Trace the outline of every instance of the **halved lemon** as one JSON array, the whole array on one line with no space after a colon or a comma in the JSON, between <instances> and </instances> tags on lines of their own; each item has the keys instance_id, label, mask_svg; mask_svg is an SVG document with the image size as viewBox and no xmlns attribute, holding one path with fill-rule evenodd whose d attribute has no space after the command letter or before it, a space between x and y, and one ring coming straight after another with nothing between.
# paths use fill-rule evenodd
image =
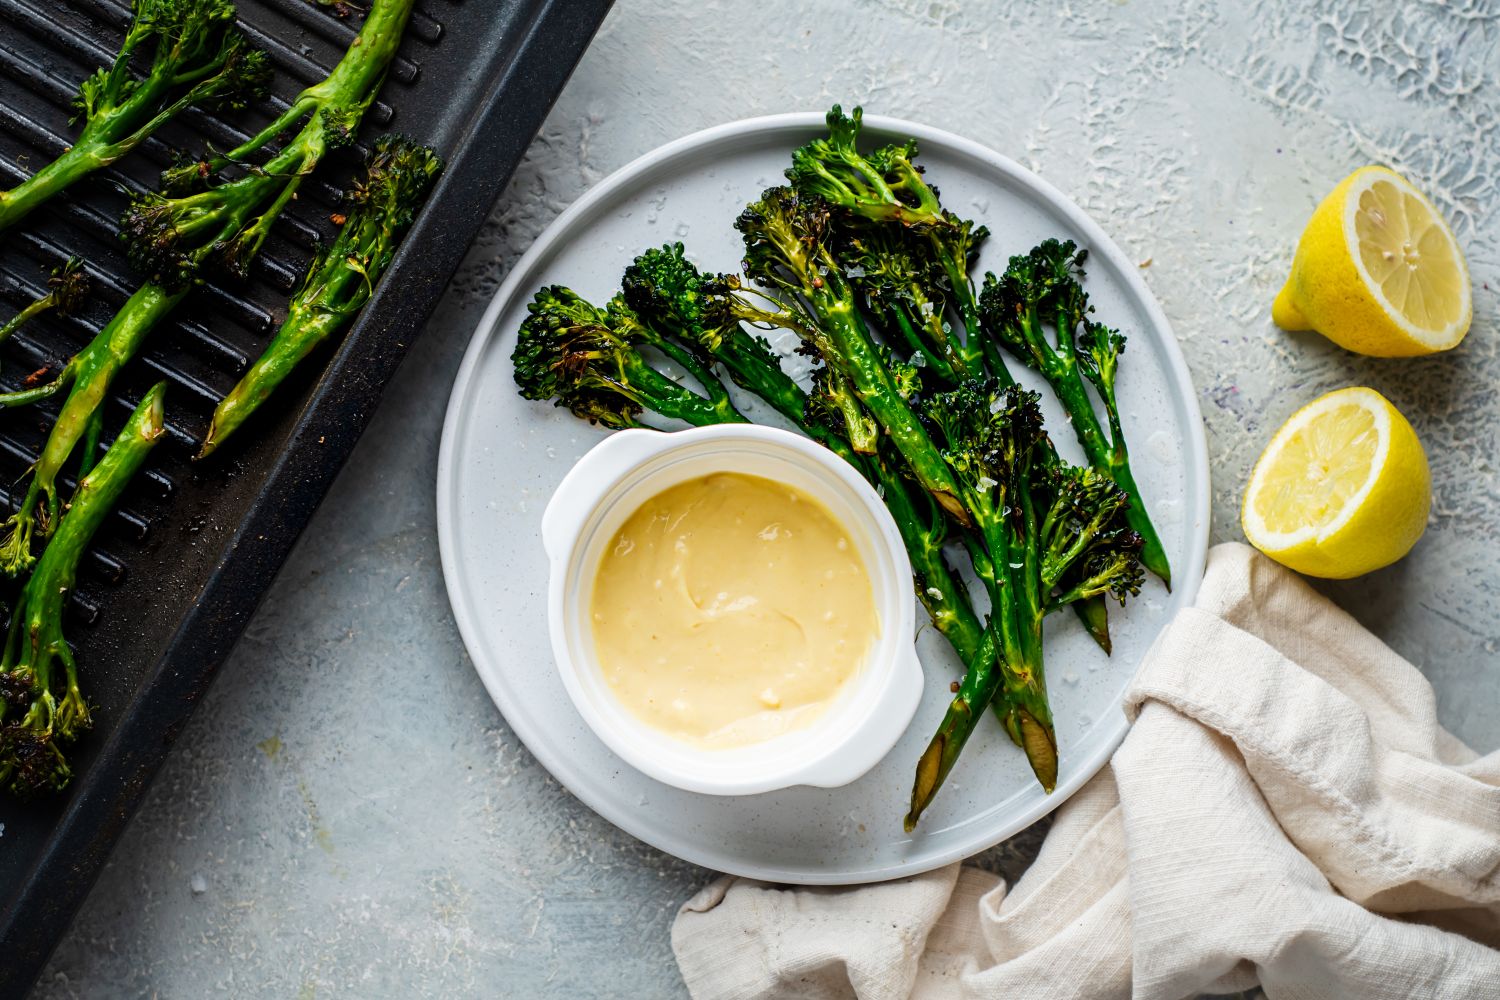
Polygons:
<instances>
[{"instance_id":1,"label":"halved lemon","mask_svg":"<svg viewBox=\"0 0 1500 1000\"><path fill-rule=\"evenodd\" d=\"M1360 168L1338 185L1318 206L1300 238L1289 278L1273 304L1273 321L1287 330L1313 329L1347 349L1361 354L1389 357L1423 355L1453 348L1465 337L1472 319L1472 289L1466 262L1454 236L1434 205L1402 176L1385 167Z\"/></svg>"},{"instance_id":2,"label":"halved lemon","mask_svg":"<svg viewBox=\"0 0 1500 1000\"><path fill-rule=\"evenodd\" d=\"M1293 414L1276 433L1255 465L1242 504L1242 526L1249 542L1276 561L1307 575L1343 579L1363 574L1393 563L1408 553L1425 530L1431 499L1430 472L1425 454L1412 426L1384 396L1367 387L1351 387L1326 394Z\"/></svg>"}]
</instances>

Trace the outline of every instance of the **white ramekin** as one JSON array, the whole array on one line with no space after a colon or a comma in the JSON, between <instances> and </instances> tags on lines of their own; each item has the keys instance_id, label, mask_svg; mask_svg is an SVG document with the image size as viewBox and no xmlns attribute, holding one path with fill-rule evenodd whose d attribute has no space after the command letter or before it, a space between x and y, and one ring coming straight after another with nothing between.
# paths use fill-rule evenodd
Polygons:
<instances>
[{"instance_id":1,"label":"white ramekin","mask_svg":"<svg viewBox=\"0 0 1500 1000\"><path fill-rule=\"evenodd\" d=\"M582 457L559 485L542 518L542 537L550 563L548 611L551 643L563 684L584 721L615 754L653 779L690 791L720 795L754 794L797 785L838 787L860 778L888 753L912 719L921 697L922 671L914 649L915 600L908 558L893 519L872 487L845 461L812 441L791 432L755 425L721 425L674 432L627 430L613 434ZM603 551L623 522L648 498L683 481L726 470L755 475L793 486L822 502L847 530L865 562L880 619L880 635L862 667L827 711L806 727L754 745L729 749L704 749L678 740L645 724L621 704L609 688L598 665L589 614L592 586Z\"/></svg>"}]
</instances>

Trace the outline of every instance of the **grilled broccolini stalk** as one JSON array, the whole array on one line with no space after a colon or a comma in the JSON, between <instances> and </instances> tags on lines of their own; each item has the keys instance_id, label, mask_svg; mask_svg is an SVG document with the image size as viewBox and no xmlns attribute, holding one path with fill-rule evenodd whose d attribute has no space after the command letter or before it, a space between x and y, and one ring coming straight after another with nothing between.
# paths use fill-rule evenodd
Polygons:
<instances>
[{"instance_id":1,"label":"grilled broccolini stalk","mask_svg":"<svg viewBox=\"0 0 1500 1000\"><path fill-rule=\"evenodd\" d=\"M1092 469L1073 468L1050 458L1036 394L992 381L973 381L927 400L923 411L960 483L989 561L975 567L991 598L991 627L997 634L1004 669L989 676L970 671L918 765L906 827L911 830L947 775L978 720L974 707L989 703L1001 685L1013 709L1022 745L1042 785L1050 792L1057 777L1055 737L1046 696L1041 624L1047 613L1074 602L1108 595L1120 601L1138 592L1142 575L1138 559L1141 540L1123 519L1130 498L1110 480Z\"/></svg>"},{"instance_id":2,"label":"grilled broccolini stalk","mask_svg":"<svg viewBox=\"0 0 1500 1000\"><path fill-rule=\"evenodd\" d=\"M67 598L73 588L79 562L87 545L163 432L162 383L147 393L98 465L82 478L53 540L22 589L9 625L0 671L0 785L22 798L64 788L72 775L63 750L91 726L90 712L79 685L77 666L62 629Z\"/></svg>"},{"instance_id":3,"label":"grilled broccolini stalk","mask_svg":"<svg viewBox=\"0 0 1500 1000\"><path fill-rule=\"evenodd\" d=\"M52 270L47 280L48 291L26 306L7 322L0 326L0 345L29 321L48 312L54 311L61 315L70 315L89 293L90 285L88 275L83 269L81 258L73 257Z\"/></svg>"},{"instance_id":4,"label":"grilled broccolini stalk","mask_svg":"<svg viewBox=\"0 0 1500 1000\"><path fill-rule=\"evenodd\" d=\"M361 119L379 90L416 0L375 0L356 39L327 79L303 91L282 116L244 144L221 156L179 165L163 173L163 191L146 193L133 198L121 221L121 234L133 264L155 283L171 289L195 279L204 260L197 249L212 245L214 261L234 274L244 274L282 209L293 199L304 178L318 166L329 151L351 144ZM276 153L257 165L249 157L269 146L277 136L295 128L294 136ZM232 162L248 166L243 175L220 183L218 172Z\"/></svg>"},{"instance_id":5,"label":"grilled broccolini stalk","mask_svg":"<svg viewBox=\"0 0 1500 1000\"><path fill-rule=\"evenodd\" d=\"M61 504L57 483L65 464L83 442L82 466L86 469L93 465L92 444L99 439L107 393L117 371L134 355L143 339L186 294L186 289L170 292L150 283L138 290L84 349L73 356L53 382L0 395L0 407L23 405L44 399L72 387L29 475L29 481L19 509L4 523L5 535L0 541L0 571L17 578L34 564L33 534L50 535L59 518Z\"/></svg>"},{"instance_id":6,"label":"grilled broccolini stalk","mask_svg":"<svg viewBox=\"0 0 1500 1000\"><path fill-rule=\"evenodd\" d=\"M209 455L240 426L316 346L345 329L371 295L443 163L432 149L395 136L378 139L366 164L366 178L346 195L351 207L336 239L317 254L292 299L286 319L264 352L216 408L198 458Z\"/></svg>"},{"instance_id":7,"label":"grilled broccolini stalk","mask_svg":"<svg viewBox=\"0 0 1500 1000\"><path fill-rule=\"evenodd\" d=\"M53 382L0 396L0 408L31 403L70 389L58 418L44 444L19 509L7 520L0 544L0 571L16 577L34 563L33 535L48 536L61 507L56 484L64 465L83 442L82 467L92 464L90 443L98 438L104 400L116 375L137 353L145 339L211 266L242 273L259 249L269 229L332 142L346 141L377 90L415 0L377 0L350 50L324 83L308 90L325 96L307 106L313 113L300 132L262 168L186 196L172 198L153 193L133 200L120 230L131 256L150 276L95 338L68 362ZM339 82L331 91L337 99L327 96L329 80Z\"/></svg>"},{"instance_id":8,"label":"grilled broccolini stalk","mask_svg":"<svg viewBox=\"0 0 1500 1000\"><path fill-rule=\"evenodd\" d=\"M740 214L735 224L744 237L746 271L749 276L806 307L805 344L831 370L847 381L858 399L902 455L912 476L962 525L972 526L972 519L960 502L957 484L908 401L915 369L893 364L893 358L875 340L857 304L855 291L829 247L830 221L827 206L818 199L802 197L789 187L770 188Z\"/></svg>"},{"instance_id":9,"label":"grilled broccolini stalk","mask_svg":"<svg viewBox=\"0 0 1500 1000\"><path fill-rule=\"evenodd\" d=\"M1139 497L1120 420L1115 390L1118 360L1126 341L1119 332L1089 318L1092 308L1081 283L1086 252L1071 242L1048 239L1026 254L1013 257L1002 276L987 275L980 300L985 331L1045 378L1067 410L1075 434L1093 467L1109 477L1133 498L1127 513L1131 525L1143 538L1141 558L1146 567L1170 586L1170 567L1163 546ZM1109 430L1101 426L1084 383L1091 383L1105 406Z\"/></svg>"},{"instance_id":10,"label":"grilled broccolini stalk","mask_svg":"<svg viewBox=\"0 0 1500 1000\"><path fill-rule=\"evenodd\" d=\"M638 419L645 410L695 426L749 422L734 406L726 389L698 355L639 321L619 297L602 310L563 286L549 286L537 292L522 323L512 357L515 377L523 397L541 401L552 400L582 418L612 428L648 426ZM704 390L700 393L684 386L652 365L641 353L641 347L654 348L687 371Z\"/></svg>"},{"instance_id":11,"label":"grilled broccolini stalk","mask_svg":"<svg viewBox=\"0 0 1500 1000\"><path fill-rule=\"evenodd\" d=\"M75 102L76 120L83 121L79 137L68 150L18 186L0 194L0 232L12 226L43 203L91 173L116 162L190 104L234 110L263 96L271 77L266 54L252 47L234 26L235 8L231 0L134 0L132 20L113 64L83 81ZM141 78L132 73L133 64L146 70Z\"/></svg>"}]
</instances>

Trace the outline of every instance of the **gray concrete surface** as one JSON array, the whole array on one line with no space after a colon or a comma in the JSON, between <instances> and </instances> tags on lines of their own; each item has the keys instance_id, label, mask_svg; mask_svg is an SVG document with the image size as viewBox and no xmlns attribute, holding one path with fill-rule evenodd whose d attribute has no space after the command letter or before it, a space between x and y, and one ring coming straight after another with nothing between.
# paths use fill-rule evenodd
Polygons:
<instances>
[{"instance_id":1,"label":"gray concrete surface","mask_svg":"<svg viewBox=\"0 0 1500 1000\"><path fill-rule=\"evenodd\" d=\"M829 3L620 0L509 187L352 461L173 754L40 984L39 997L670 997L682 994L666 935L676 905L710 876L621 835L562 791L518 743L477 682L449 616L437 562L432 495L436 446L448 385L482 305L535 234L588 186L641 152L701 127L753 114L854 102L955 130L1017 157L1077 199L1135 256L1176 327L1201 394L1213 452L1215 539L1238 538L1237 500L1249 466L1272 429L1298 405L1331 388L1360 382L1380 388L1413 419L1432 456L1437 492L1430 533L1405 563L1328 592L1424 669L1437 687L1443 721L1478 750L1500 747L1500 690L1493 667L1499 630L1495 453L1500 209L1500 7L1491 0L1436 2L1069 2L1042 4L907 0ZM1352 357L1313 335L1282 335L1267 317L1298 232L1317 199L1352 168L1373 161L1395 164L1431 193L1450 215L1470 255L1476 294L1475 329L1461 349L1433 359L1392 363ZM1036 830L982 859L1015 874L1035 851Z\"/></svg>"}]
</instances>

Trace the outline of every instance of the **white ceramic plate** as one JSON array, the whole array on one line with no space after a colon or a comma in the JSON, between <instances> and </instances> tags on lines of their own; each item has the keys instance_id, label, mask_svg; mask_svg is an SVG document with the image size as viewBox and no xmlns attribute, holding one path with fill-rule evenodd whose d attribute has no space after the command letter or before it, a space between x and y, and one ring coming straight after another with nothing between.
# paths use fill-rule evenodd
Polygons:
<instances>
[{"instance_id":1,"label":"white ceramic plate","mask_svg":"<svg viewBox=\"0 0 1500 1000\"><path fill-rule=\"evenodd\" d=\"M868 141L915 135L929 175L950 207L991 227L980 269L996 269L1046 236L1070 237L1090 250L1086 285L1100 317L1129 336L1118 388L1136 476L1172 562L1176 587L1170 595L1153 579L1129 608L1112 614L1115 653L1107 659L1070 615L1054 616L1048 625L1047 664L1061 757L1058 789L1047 796L997 724L983 723L914 835L901 830L914 764L947 705L960 662L929 626L917 638L927 677L926 694L911 726L888 758L858 782L840 789L801 788L727 799L688 793L652 781L619 760L588 730L568 699L553 664L545 621L547 564L538 530L546 499L573 462L605 434L560 409L518 397L509 363L516 329L536 288L562 282L600 304L615 292L624 267L646 247L680 239L704 268L737 271L742 246L731 223L744 204L780 179L793 149L824 131L821 114L789 114L723 125L670 143L617 171L563 213L517 264L476 329L453 389L438 462L437 510L444 574L456 619L476 668L504 717L542 764L577 797L613 823L657 848L706 867L772 881L815 884L876 881L917 873L972 854L1015 834L1060 804L1104 764L1125 734L1122 694L1148 645L1177 609L1192 600L1202 574L1208 529L1209 491L1205 436L1189 375L1167 321L1132 264L1094 222L1057 191L1007 158L959 137L926 126L871 116L865 119ZM1061 453L1077 462L1081 457L1055 405L1044 393L1048 422Z\"/></svg>"}]
</instances>

